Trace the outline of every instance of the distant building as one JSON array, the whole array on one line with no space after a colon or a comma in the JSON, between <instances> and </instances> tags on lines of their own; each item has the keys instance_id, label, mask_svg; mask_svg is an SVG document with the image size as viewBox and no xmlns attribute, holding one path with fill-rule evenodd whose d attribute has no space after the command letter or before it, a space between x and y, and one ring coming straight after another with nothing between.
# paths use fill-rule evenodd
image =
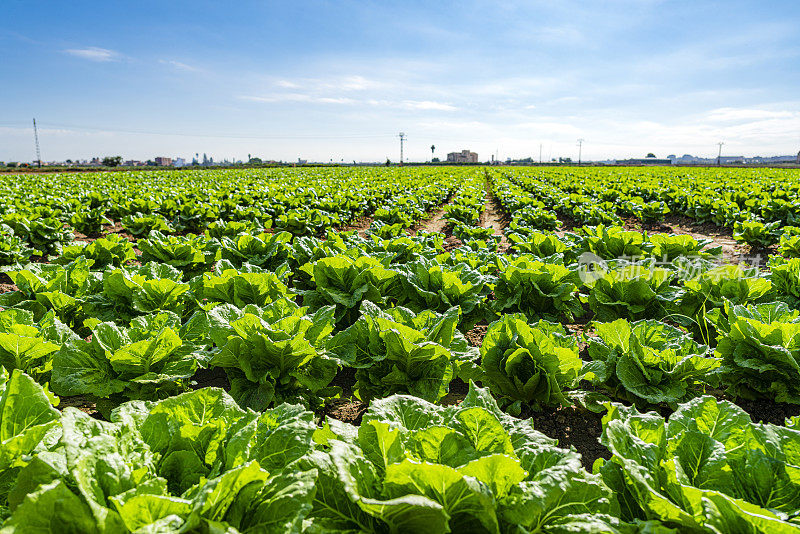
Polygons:
<instances>
[{"instance_id":1,"label":"distant building","mask_svg":"<svg viewBox=\"0 0 800 534\"><path fill-rule=\"evenodd\" d=\"M142 166L145 164L141 161L137 160L127 160L122 163L123 166L132 166L130 167L138 166Z\"/></svg>"},{"instance_id":2,"label":"distant building","mask_svg":"<svg viewBox=\"0 0 800 534\"><path fill-rule=\"evenodd\" d=\"M156 157L155 159L154 157L155 164L158 166L171 166L172 164L172 158L168 157Z\"/></svg>"},{"instance_id":3,"label":"distant building","mask_svg":"<svg viewBox=\"0 0 800 534\"><path fill-rule=\"evenodd\" d=\"M636 159L618 160L615 162L619 165L672 165L672 159L662 159L649 157L647 158Z\"/></svg>"},{"instance_id":4,"label":"distant building","mask_svg":"<svg viewBox=\"0 0 800 534\"><path fill-rule=\"evenodd\" d=\"M456 152L448 153L447 158L447 162L454 163L478 163L478 154L467 149L460 152Z\"/></svg>"},{"instance_id":5,"label":"distant building","mask_svg":"<svg viewBox=\"0 0 800 534\"><path fill-rule=\"evenodd\" d=\"M175 167L182 167L187 165L186 160L183 158L175 158L171 164Z\"/></svg>"},{"instance_id":6,"label":"distant building","mask_svg":"<svg viewBox=\"0 0 800 534\"><path fill-rule=\"evenodd\" d=\"M799 150L796 158L796 163L799 164L800 164L800 152Z\"/></svg>"}]
</instances>

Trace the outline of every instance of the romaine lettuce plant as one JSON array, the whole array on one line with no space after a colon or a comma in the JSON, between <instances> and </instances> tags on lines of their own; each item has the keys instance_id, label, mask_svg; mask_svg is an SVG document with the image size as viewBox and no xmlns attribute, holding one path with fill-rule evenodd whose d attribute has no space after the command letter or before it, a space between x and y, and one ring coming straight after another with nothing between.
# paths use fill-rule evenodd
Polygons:
<instances>
[{"instance_id":1,"label":"romaine lettuce plant","mask_svg":"<svg viewBox=\"0 0 800 534\"><path fill-rule=\"evenodd\" d=\"M537 409L547 406L571 405L564 391L576 387L583 364L578 354L577 342L574 337L568 336L561 325L544 321L530 326L523 315L505 315L490 326L480 349L481 357L482 379L494 394L501 396L510 413L519 415L523 403Z\"/></svg>"},{"instance_id":2,"label":"romaine lettuce plant","mask_svg":"<svg viewBox=\"0 0 800 534\"><path fill-rule=\"evenodd\" d=\"M694 396L706 385L715 386L718 381L714 372L720 365L720 361L713 357L708 346L696 344L689 335L660 321L646 320L630 323L623 318L613 322L595 324L595 333L599 336L589 338L589 354L593 361L586 365L584 372L591 373L586 377L597 385L602 385L614 396L634 403L638 406L663 403L673 406Z\"/></svg>"},{"instance_id":3,"label":"romaine lettuce plant","mask_svg":"<svg viewBox=\"0 0 800 534\"><path fill-rule=\"evenodd\" d=\"M461 321L459 328L463 331L469 330L479 320L484 316L483 302L490 290L484 276L466 266L452 269L436 261L420 258L418 261L399 267L401 284L396 295L399 304L408 307L418 313L428 309L442 314L455 305L461 308Z\"/></svg>"},{"instance_id":4,"label":"romaine lettuce plant","mask_svg":"<svg viewBox=\"0 0 800 534\"><path fill-rule=\"evenodd\" d=\"M594 227L585 227L581 229L582 235L578 245L580 251L592 253L605 260L624 259L629 261L647 256L653 251L654 245L649 241L646 233L626 230L618 226L606 226L601 225Z\"/></svg>"},{"instance_id":5,"label":"romaine lettuce plant","mask_svg":"<svg viewBox=\"0 0 800 534\"><path fill-rule=\"evenodd\" d=\"M266 271L248 264L241 265L239 269L234 268L231 263L222 259L215 267L213 272L204 274L192 280L190 284L193 288L195 296L200 300L215 302L229 303L241 308L249 304L262 306L283 297L292 295L286 286L275 273Z\"/></svg>"},{"instance_id":6,"label":"romaine lettuce plant","mask_svg":"<svg viewBox=\"0 0 800 534\"><path fill-rule=\"evenodd\" d=\"M748 399L769 399L776 402L786 402L800 404L800 322L797 311L790 310L785 303L770 303L761 305L740 306L726 305L726 323L720 329L717 351L722 359L720 377L731 395Z\"/></svg>"},{"instance_id":7,"label":"romaine lettuce plant","mask_svg":"<svg viewBox=\"0 0 800 534\"><path fill-rule=\"evenodd\" d=\"M747 220L749 221L737 222L735 224L733 236L736 241L743 242L753 247L768 247L778 242L780 238L780 229L779 231L780 222L766 223L756 220Z\"/></svg>"},{"instance_id":8,"label":"romaine lettuce plant","mask_svg":"<svg viewBox=\"0 0 800 534\"><path fill-rule=\"evenodd\" d=\"M97 420L72 407L60 414L50 406L44 392L25 375L13 375L0 399L0 424L12 433L3 433L0 451L0 516L7 517L2 529L4 533L41 532L100 533L151 532L301 533L315 493L316 471L298 469L297 460L312 450L313 414L288 404L261 414L240 410L225 392L211 387L155 403L130 402L111 413L111 422Z\"/></svg>"},{"instance_id":9,"label":"romaine lettuce plant","mask_svg":"<svg viewBox=\"0 0 800 534\"><path fill-rule=\"evenodd\" d=\"M757 270L744 268L738 265L722 265L709 270L682 282L682 293L678 301L678 312L674 317L676 321L686 327L707 344L711 344L716 338L717 324L723 317L725 301L737 305L744 305L772 300L771 294L772 286L770 279L759 275Z\"/></svg>"},{"instance_id":10,"label":"romaine lettuce plant","mask_svg":"<svg viewBox=\"0 0 800 534\"><path fill-rule=\"evenodd\" d=\"M394 294L396 285L400 283L397 271L387 269L379 260L368 256L351 257L340 255L321 259L312 264L305 264L300 270L311 276L312 289L302 291L304 305L314 310L330 305L335 305L336 329L340 330L351 325L358 319L360 304L366 300L383 306L388 296Z\"/></svg>"},{"instance_id":11,"label":"romaine lettuce plant","mask_svg":"<svg viewBox=\"0 0 800 534\"><path fill-rule=\"evenodd\" d=\"M143 214L137 213L123 217L121 221L124 228L132 235L137 237L141 236L148 237L151 231L166 232L172 232L173 228L165 218L157 214Z\"/></svg>"},{"instance_id":12,"label":"romaine lettuce plant","mask_svg":"<svg viewBox=\"0 0 800 534\"><path fill-rule=\"evenodd\" d=\"M661 521L659 528L671 528L678 532L757 533L794 532L798 530L796 519L800 513L800 487L796 475L800 466L797 444L800 440L800 432L769 424L754 424L743 410L731 403L704 396L684 404L670 416L668 422L654 412L639 414L635 408L612 403L603 421L604 427L602 441L614 455L610 461L595 463L595 472L599 471L620 502L621 518L625 521Z\"/></svg>"},{"instance_id":13,"label":"romaine lettuce plant","mask_svg":"<svg viewBox=\"0 0 800 534\"><path fill-rule=\"evenodd\" d=\"M93 260L92 267L96 270L102 270L109 266L119 267L136 259L136 255L133 249L133 244L125 238L117 234L110 234L86 244L77 244L64 247L60 256L54 259L53 263L66 264L76 260L80 256Z\"/></svg>"},{"instance_id":14,"label":"romaine lettuce plant","mask_svg":"<svg viewBox=\"0 0 800 534\"><path fill-rule=\"evenodd\" d=\"M180 316L185 312L191 297L190 285L181 282L182 274L178 269L169 265L156 263L149 263L142 266L106 270L103 274L102 294L92 299L90 304L96 308L98 317L124 321L135 315L148 314L160 311L170 311Z\"/></svg>"},{"instance_id":15,"label":"romaine lettuce plant","mask_svg":"<svg viewBox=\"0 0 800 534\"><path fill-rule=\"evenodd\" d=\"M441 315L429 310L416 314L406 308L398 307L382 311L371 302L365 301L361 306L361 316L353 325L333 337L328 347L345 365L356 369L356 381L354 392L361 400L384 397L398 392L409 393L432 402L438 401L448 393L451 380L457 376L461 366L470 367L478 353L477 349L470 347L463 336L457 329L459 310L456 306Z\"/></svg>"},{"instance_id":16,"label":"romaine lettuce plant","mask_svg":"<svg viewBox=\"0 0 800 534\"><path fill-rule=\"evenodd\" d=\"M73 228L78 232L90 237L99 235L102 231L103 224L112 224L114 223L105 217L105 209L101 208L93 208L95 209L82 210L77 212L71 217L70 222Z\"/></svg>"},{"instance_id":17,"label":"romaine lettuce plant","mask_svg":"<svg viewBox=\"0 0 800 534\"><path fill-rule=\"evenodd\" d=\"M469 394L459 406L440 407L415 397L399 395L372 402L359 428L331 420L314 438L325 448L300 461L300 467L317 470L316 495L307 522L312 532L414 532L430 534L449 532L618 532L617 507L612 495L596 475L590 475L581 468L577 453L555 447L552 440L533 430L530 424L503 414L487 391L471 386Z\"/></svg>"},{"instance_id":18,"label":"romaine lettuce plant","mask_svg":"<svg viewBox=\"0 0 800 534\"><path fill-rule=\"evenodd\" d=\"M546 263L524 256L512 260L498 275L498 280L494 291L496 299L492 304L496 313L522 312L531 320L543 318L557 320L562 313L569 321L583 312L577 293L578 273L562 265Z\"/></svg>"},{"instance_id":19,"label":"romaine lettuce plant","mask_svg":"<svg viewBox=\"0 0 800 534\"><path fill-rule=\"evenodd\" d=\"M670 313L674 306L674 302L680 295L680 289L670 285L675 275L672 271L660 268L649 269L640 265L629 265L624 267L606 272L597 278L586 283L589 289L588 303L596 318L601 321L612 321L620 318L632 320L661 318Z\"/></svg>"},{"instance_id":20,"label":"romaine lettuce plant","mask_svg":"<svg viewBox=\"0 0 800 534\"><path fill-rule=\"evenodd\" d=\"M707 259L720 256L723 247L719 246L708 248L713 240L707 239L696 240L692 235L671 235L659 233L650 235L649 240L654 246L651 254L659 260L668 262L681 257L696 258L702 258Z\"/></svg>"},{"instance_id":21,"label":"romaine lettuce plant","mask_svg":"<svg viewBox=\"0 0 800 534\"><path fill-rule=\"evenodd\" d=\"M52 386L55 393L63 396L86 395L118 402L122 398L148 400L153 400L173 395L188 388L188 382L198 367L203 358L196 352L201 348L179 337L180 321L178 315L168 312L134 318L129 329L109 322L93 324L91 340L73 339L64 343L53 359Z\"/></svg>"},{"instance_id":22,"label":"romaine lettuce plant","mask_svg":"<svg viewBox=\"0 0 800 534\"><path fill-rule=\"evenodd\" d=\"M243 311L229 306L226 312L213 317L224 317L224 321L213 321L210 325L210 336L219 349L211 358L209 365L226 369L231 385L231 394L241 406L261 410L286 399L301 400L318 408L322 399L336 395L340 390L329 386L338 371L339 361L327 353L326 344L333 329L334 306L322 307L312 315L307 315L307 310L284 298L264 307L246 306Z\"/></svg>"},{"instance_id":23,"label":"romaine lettuce plant","mask_svg":"<svg viewBox=\"0 0 800 534\"><path fill-rule=\"evenodd\" d=\"M12 229L6 225L0 225L0 272L15 269L21 268L23 264L27 263L30 258L34 253L34 249L28 247L25 241L16 235Z\"/></svg>"},{"instance_id":24,"label":"romaine lettuce plant","mask_svg":"<svg viewBox=\"0 0 800 534\"><path fill-rule=\"evenodd\" d=\"M36 322L32 313L21 309L0 310L0 366L10 372L19 369L42 383L49 381L53 365L53 356L60 348L62 343L79 339L69 328L58 320L51 311Z\"/></svg>"},{"instance_id":25,"label":"romaine lettuce plant","mask_svg":"<svg viewBox=\"0 0 800 534\"><path fill-rule=\"evenodd\" d=\"M222 237L220 249L221 258L228 260L237 267L247 263L273 271L277 270L288 261L291 249L289 244L293 236L287 232L279 232L274 234L264 233L255 235L249 234L243 234L231 237L227 236Z\"/></svg>"},{"instance_id":26,"label":"romaine lettuce plant","mask_svg":"<svg viewBox=\"0 0 800 534\"><path fill-rule=\"evenodd\" d=\"M572 244L552 233L547 233L535 231L526 234L510 233L507 240L511 243L511 251L522 254L530 255L539 258L546 258L554 256L556 254L563 254L566 263L573 261L576 257L575 249Z\"/></svg>"},{"instance_id":27,"label":"romaine lettuce plant","mask_svg":"<svg viewBox=\"0 0 800 534\"><path fill-rule=\"evenodd\" d=\"M166 236L158 231L152 231L147 239L141 239L137 240L137 246L142 252L141 259L142 263L156 262L170 265L179 269L189 278L197 275L209 269L220 258L219 241L191 234L184 236Z\"/></svg>"}]
</instances>

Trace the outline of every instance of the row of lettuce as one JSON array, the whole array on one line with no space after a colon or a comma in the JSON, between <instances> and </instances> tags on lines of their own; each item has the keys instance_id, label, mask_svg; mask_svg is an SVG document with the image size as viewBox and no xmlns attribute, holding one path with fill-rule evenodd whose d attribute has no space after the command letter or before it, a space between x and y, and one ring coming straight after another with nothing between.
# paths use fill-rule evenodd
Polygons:
<instances>
[{"instance_id":1,"label":"row of lettuce","mask_svg":"<svg viewBox=\"0 0 800 534\"><path fill-rule=\"evenodd\" d=\"M136 237L146 237L153 231L169 233L206 232L217 239L243 232L258 234L268 228L298 236L321 235L331 228L345 226L364 216L375 218L374 230L385 237L398 236L467 183L483 179L483 172L475 169L450 169L414 170L378 169L339 169L221 170L186 173L176 172L101 173L69 175L32 175L21 178L0 176L0 269L27 262L31 257L57 254L74 240L74 231L87 236L98 236L117 222L117 227Z\"/></svg>"},{"instance_id":2,"label":"row of lettuce","mask_svg":"<svg viewBox=\"0 0 800 534\"><path fill-rule=\"evenodd\" d=\"M621 225L623 218L633 217L645 223L661 222L669 214L684 216L696 222L732 227L735 240L754 247L769 247L780 242L782 247L800 248L800 203L797 199L798 187L798 171L773 169L673 169L661 167L616 169L610 168L536 168L490 171L489 176L496 194L506 211L514 215L512 226L520 220L527 225L540 229L555 230L560 224L555 213L571 218L578 224L595 225Z\"/></svg>"},{"instance_id":3,"label":"row of lettuce","mask_svg":"<svg viewBox=\"0 0 800 534\"><path fill-rule=\"evenodd\" d=\"M115 408L108 421L99 421L74 408L54 410L44 389L19 370L0 378L0 533L172 533L211 532L240 533L467 532L624 533L730 532L781 533L800 532L800 429L797 418L782 426L752 423L746 413L731 403L704 396L681 405L668 419L618 404L606 404L602 441L613 453L609 461L597 460L591 474L582 467L578 453L560 448L525 421L503 414L488 391L473 386L460 406L441 407L413 396L395 395L372 402L359 427L331 419L318 428L313 413L298 405L283 404L261 412L241 409L222 389L207 388L156 402L132 401Z\"/></svg>"},{"instance_id":4,"label":"row of lettuce","mask_svg":"<svg viewBox=\"0 0 800 534\"><path fill-rule=\"evenodd\" d=\"M441 233L385 239L342 232L323 239L282 234L243 234L230 238L163 236L157 232L139 242L142 265L131 264L132 244L120 239L97 239L76 255L8 272L18 289L0 296L0 361L7 370L22 369L60 396L95 395L107 411L124 399L159 399L186 390L199 370L220 368L226 371L234 398L244 406L260 409L285 400L305 399L309 406L341 393L333 384L340 369L355 370L355 395L364 400L407 392L434 403L444 397L453 378L485 382L512 411L591 400L582 396L581 381L590 381L605 394L643 406L662 403L674 405L715 387L739 397L800 404L800 317L800 258L776 261L767 273L734 265L716 266L713 253L688 236L651 235L598 226L575 235L532 233L512 246L525 254L501 254L474 241L446 253ZM560 324L591 313L595 335L589 339L589 358L580 359L577 340ZM480 350L468 346L463 335L479 322L490 325ZM650 247L673 259L658 267L643 254ZM615 260L623 249L635 260ZM578 261L589 254L590 264Z\"/></svg>"}]
</instances>

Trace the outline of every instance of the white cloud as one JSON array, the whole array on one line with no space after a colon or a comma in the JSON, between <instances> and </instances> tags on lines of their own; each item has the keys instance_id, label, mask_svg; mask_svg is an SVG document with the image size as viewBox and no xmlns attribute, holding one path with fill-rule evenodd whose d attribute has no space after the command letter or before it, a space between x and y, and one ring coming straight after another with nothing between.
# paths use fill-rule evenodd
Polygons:
<instances>
[{"instance_id":1,"label":"white cloud","mask_svg":"<svg viewBox=\"0 0 800 534\"><path fill-rule=\"evenodd\" d=\"M416 101L408 100L401 103L406 109L417 110L449 111L457 111L456 107L452 105L444 103L431 101Z\"/></svg>"},{"instance_id":2,"label":"white cloud","mask_svg":"<svg viewBox=\"0 0 800 534\"><path fill-rule=\"evenodd\" d=\"M199 72L201 69L185 63L179 61L173 60L168 60L162 59L158 61L161 64L167 65L179 70L187 72Z\"/></svg>"},{"instance_id":3,"label":"white cloud","mask_svg":"<svg viewBox=\"0 0 800 534\"><path fill-rule=\"evenodd\" d=\"M300 93L285 93L260 96L250 95L244 95L237 97L241 100L262 103L297 102L302 102L328 104L353 104L357 102L351 98L317 96Z\"/></svg>"},{"instance_id":4,"label":"white cloud","mask_svg":"<svg viewBox=\"0 0 800 534\"><path fill-rule=\"evenodd\" d=\"M96 62L109 62L118 60L122 57L118 52L112 50L96 47L86 47L88 48L74 49L67 49L63 51L70 55L83 59Z\"/></svg>"},{"instance_id":5,"label":"white cloud","mask_svg":"<svg viewBox=\"0 0 800 534\"><path fill-rule=\"evenodd\" d=\"M773 119L782 119L796 117L800 114L789 111L774 111L761 109L743 108L735 108L728 107L715 109L709 112L708 119L712 121L747 121Z\"/></svg>"}]
</instances>

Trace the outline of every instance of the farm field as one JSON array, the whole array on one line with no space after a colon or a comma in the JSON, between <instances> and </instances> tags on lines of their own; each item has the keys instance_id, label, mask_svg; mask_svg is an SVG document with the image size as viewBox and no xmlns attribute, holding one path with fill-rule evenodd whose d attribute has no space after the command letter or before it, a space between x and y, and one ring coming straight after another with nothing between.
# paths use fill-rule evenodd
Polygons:
<instances>
[{"instance_id":1,"label":"farm field","mask_svg":"<svg viewBox=\"0 0 800 534\"><path fill-rule=\"evenodd\" d=\"M636 167L466 167L317 168L0 175L0 534L36 532L157 533L546 532L551 533L800 532L800 170Z\"/></svg>"}]
</instances>

